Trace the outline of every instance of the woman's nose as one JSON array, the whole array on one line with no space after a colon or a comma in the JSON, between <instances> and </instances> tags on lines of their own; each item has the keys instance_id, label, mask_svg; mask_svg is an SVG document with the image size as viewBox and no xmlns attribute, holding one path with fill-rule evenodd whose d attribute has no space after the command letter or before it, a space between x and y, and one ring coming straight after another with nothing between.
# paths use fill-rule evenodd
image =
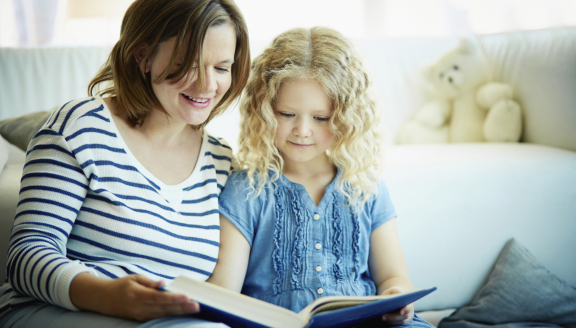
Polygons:
<instances>
[{"instance_id":1,"label":"woman's nose","mask_svg":"<svg viewBox=\"0 0 576 328\"><path fill-rule=\"evenodd\" d=\"M204 93L208 94L216 91L218 87L217 80L214 72L210 69L209 69L205 71L205 84Z\"/></svg>"},{"instance_id":2,"label":"woman's nose","mask_svg":"<svg viewBox=\"0 0 576 328\"><path fill-rule=\"evenodd\" d=\"M214 72L211 72L210 69L205 70L204 79L205 85L204 83L204 88L201 88L199 84L198 78L196 75L193 79L189 87L195 88L195 91L207 96L211 96L217 90L218 86L217 80Z\"/></svg>"}]
</instances>

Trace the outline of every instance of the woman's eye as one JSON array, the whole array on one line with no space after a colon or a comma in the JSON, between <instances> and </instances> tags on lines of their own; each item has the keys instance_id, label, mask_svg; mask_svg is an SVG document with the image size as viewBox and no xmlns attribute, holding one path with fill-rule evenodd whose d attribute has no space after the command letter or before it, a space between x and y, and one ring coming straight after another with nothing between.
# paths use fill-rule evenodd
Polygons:
<instances>
[{"instance_id":1,"label":"woman's eye","mask_svg":"<svg viewBox=\"0 0 576 328\"><path fill-rule=\"evenodd\" d=\"M222 73L226 72L229 72L229 69L227 68L216 68L219 72L224 72Z\"/></svg>"}]
</instances>

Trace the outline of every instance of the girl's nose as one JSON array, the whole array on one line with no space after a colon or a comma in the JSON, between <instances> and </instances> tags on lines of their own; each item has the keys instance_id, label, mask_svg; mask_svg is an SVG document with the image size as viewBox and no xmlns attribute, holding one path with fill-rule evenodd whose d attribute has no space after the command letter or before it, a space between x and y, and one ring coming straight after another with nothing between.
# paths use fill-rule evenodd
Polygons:
<instances>
[{"instance_id":1,"label":"girl's nose","mask_svg":"<svg viewBox=\"0 0 576 328\"><path fill-rule=\"evenodd\" d=\"M297 120L297 121L293 131L294 135L298 136L299 137L309 137L311 134L312 130L309 123L304 119L301 118Z\"/></svg>"}]
</instances>

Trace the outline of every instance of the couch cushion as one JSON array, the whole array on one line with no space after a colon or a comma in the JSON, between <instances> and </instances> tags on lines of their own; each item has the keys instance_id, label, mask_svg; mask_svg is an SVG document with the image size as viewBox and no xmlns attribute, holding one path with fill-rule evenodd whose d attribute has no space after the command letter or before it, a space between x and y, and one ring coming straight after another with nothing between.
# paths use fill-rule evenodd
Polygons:
<instances>
[{"instance_id":1,"label":"couch cushion","mask_svg":"<svg viewBox=\"0 0 576 328\"><path fill-rule=\"evenodd\" d=\"M506 245L502 251L486 283L481 289L470 304L459 309L449 317L443 320L439 326L440 328L491 327L499 327L511 323L521 323L532 326L540 326L544 323L566 327L576 327L576 289L549 272L528 250L512 238Z\"/></svg>"},{"instance_id":2,"label":"couch cushion","mask_svg":"<svg viewBox=\"0 0 576 328\"><path fill-rule=\"evenodd\" d=\"M415 303L417 311L460 307L468 304L483 283L504 244L512 237L524 244L552 272L576 287L576 240L573 236L576 226L576 153L556 148L529 144L505 144L479 143L472 144L414 145L392 146L385 152L385 179L398 214L398 229L411 278L416 288L438 287L438 291Z\"/></svg>"},{"instance_id":3,"label":"couch cushion","mask_svg":"<svg viewBox=\"0 0 576 328\"><path fill-rule=\"evenodd\" d=\"M16 117L10 118L0 121L0 135L12 144L25 151L30 141L48 119L54 110L47 111L40 111L31 113Z\"/></svg>"},{"instance_id":4,"label":"couch cushion","mask_svg":"<svg viewBox=\"0 0 576 328\"><path fill-rule=\"evenodd\" d=\"M488 61L493 66L494 80L508 83L512 85L515 93L515 97L522 107L524 124L522 141L559 147L576 151L576 111L573 106L576 102L576 55L576 26L560 28L485 35L478 37Z\"/></svg>"},{"instance_id":5,"label":"couch cushion","mask_svg":"<svg viewBox=\"0 0 576 328\"><path fill-rule=\"evenodd\" d=\"M8 159L9 153L8 144L0 135L0 173L1 173Z\"/></svg>"},{"instance_id":6,"label":"couch cushion","mask_svg":"<svg viewBox=\"0 0 576 328\"><path fill-rule=\"evenodd\" d=\"M7 258L6 258L9 239L14 220L16 206L19 198L20 180L21 176L22 176L23 164L10 164L5 166L0 175L0 281L3 282L6 276L5 268Z\"/></svg>"}]
</instances>

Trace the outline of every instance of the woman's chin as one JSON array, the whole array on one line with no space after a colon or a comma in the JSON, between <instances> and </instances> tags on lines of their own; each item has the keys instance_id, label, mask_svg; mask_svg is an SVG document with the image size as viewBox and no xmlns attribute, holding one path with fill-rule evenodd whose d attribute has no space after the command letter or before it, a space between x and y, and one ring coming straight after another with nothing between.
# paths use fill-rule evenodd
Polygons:
<instances>
[{"instance_id":1,"label":"woman's chin","mask_svg":"<svg viewBox=\"0 0 576 328\"><path fill-rule=\"evenodd\" d=\"M193 111L189 111L186 113L182 113L180 116L183 121L190 125L197 126L203 124L209 118L211 111L212 110L195 111L197 110Z\"/></svg>"}]
</instances>

